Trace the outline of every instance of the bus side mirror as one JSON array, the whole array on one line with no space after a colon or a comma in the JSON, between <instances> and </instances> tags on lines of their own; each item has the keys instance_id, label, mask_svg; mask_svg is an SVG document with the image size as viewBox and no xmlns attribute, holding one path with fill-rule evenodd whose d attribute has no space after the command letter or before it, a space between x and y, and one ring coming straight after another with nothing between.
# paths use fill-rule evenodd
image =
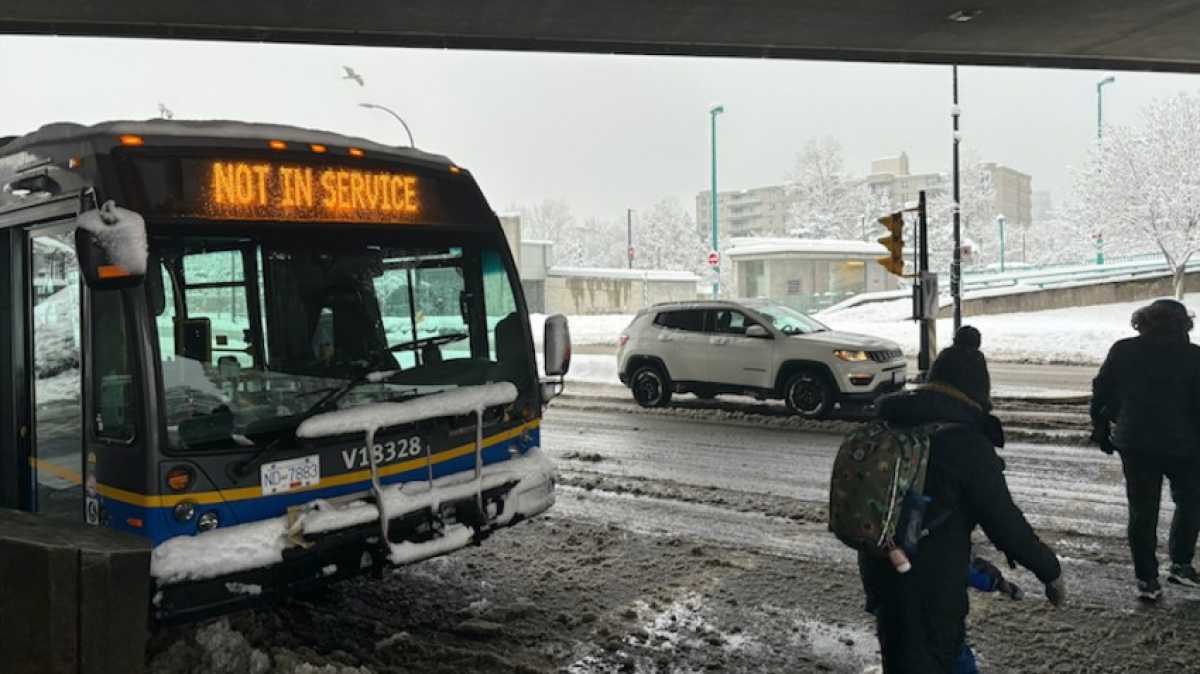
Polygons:
<instances>
[{"instance_id":1,"label":"bus side mirror","mask_svg":"<svg viewBox=\"0 0 1200 674\"><path fill-rule=\"evenodd\" d=\"M146 273L148 252L145 222L139 214L116 206L111 200L100 207L81 212L77 217L75 241L80 270L89 288L99 290L133 287L141 284Z\"/></svg>"},{"instance_id":2,"label":"bus side mirror","mask_svg":"<svg viewBox=\"0 0 1200 674\"><path fill-rule=\"evenodd\" d=\"M544 364L546 376L561 377L566 375L569 370L571 355L571 346L568 322L565 316L558 314L546 318L544 328Z\"/></svg>"},{"instance_id":3,"label":"bus side mirror","mask_svg":"<svg viewBox=\"0 0 1200 674\"><path fill-rule=\"evenodd\" d=\"M561 394L563 387L563 380L569 369L571 357L571 348L568 322L565 316L558 314L546 318L544 326L544 368L547 376L542 381L542 391L543 401L548 401Z\"/></svg>"}]
</instances>

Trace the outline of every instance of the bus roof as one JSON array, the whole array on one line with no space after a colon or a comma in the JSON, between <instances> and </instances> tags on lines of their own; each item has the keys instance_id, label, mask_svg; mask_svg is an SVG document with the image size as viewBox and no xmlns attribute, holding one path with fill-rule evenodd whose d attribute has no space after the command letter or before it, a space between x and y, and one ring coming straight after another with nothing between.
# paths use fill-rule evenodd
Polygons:
<instances>
[{"instance_id":1,"label":"bus roof","mask_svg":"<svg viewBox=\"0 0 1200 674\"><path fill-rule=\"evenodd\" d=\"M13 137L6 143L0 137L0 156L10 155L36 146L86 140L99 136L115 137L123 135L134 135L156 138L169 137L243 141L258 140L277 140L285 142L315 144L358 148L373 154L382 154L401 159L412 159L434 163L452 163L446 157L411 148L386 145L365 139L326 131L283 125L220 120L174 120L152 119L144 121L110 121L88 126L69 122L52 123L24 136Z\"/></svg>"}]
</instances>

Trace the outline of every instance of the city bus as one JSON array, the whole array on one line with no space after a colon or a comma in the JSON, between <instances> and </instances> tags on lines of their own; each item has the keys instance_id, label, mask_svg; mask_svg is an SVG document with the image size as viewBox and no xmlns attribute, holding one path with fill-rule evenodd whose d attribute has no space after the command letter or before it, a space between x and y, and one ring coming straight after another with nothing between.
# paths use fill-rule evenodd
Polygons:
<instances>
[{"instance_id":1,"label":"city bus","mask_svg":"<svg viewBox=\"0 0 1200 674\"><path fill-rule=\"evenodd\" d=\"M545 322L544 377L540 376L524 298L507 235L469 171L438 155L325 132L264 124L154 120L91 125L53 124L23 136L0 139L0 331L0 505L145 536L151 544L152 616L163 621L185 620L355 575L453 552L549 508L554 502L556 470L539 448L543 406L559 391L571 355L565 318Z\"/></svg>"}]
</instances>

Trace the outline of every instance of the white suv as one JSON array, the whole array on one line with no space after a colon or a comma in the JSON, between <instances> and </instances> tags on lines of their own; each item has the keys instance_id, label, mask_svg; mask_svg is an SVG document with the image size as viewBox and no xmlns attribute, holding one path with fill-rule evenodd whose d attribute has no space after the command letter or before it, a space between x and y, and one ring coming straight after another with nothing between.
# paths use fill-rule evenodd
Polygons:
<instances>
[{"instance_id":1,"label":"white suv","mask_svg":"<svg viewBox=\"0 0 1200 674\"><path fill-rule=\"evenodd\" d=\"M816 419L828 415L837 403L869 403L882 394L903 388L906 380L906 362L899 346L893 342L865 335L834 331L811 317L783 305L763 300L749 300L742 302L715 301L659 304L641 311L621 335L617 354L619 378L632 390L635 400L645 408L668 405L673 392L689 392L703 398L730 393L752 395L761 399L781 397L795 414Z\"/></svg>"}]
</instances>

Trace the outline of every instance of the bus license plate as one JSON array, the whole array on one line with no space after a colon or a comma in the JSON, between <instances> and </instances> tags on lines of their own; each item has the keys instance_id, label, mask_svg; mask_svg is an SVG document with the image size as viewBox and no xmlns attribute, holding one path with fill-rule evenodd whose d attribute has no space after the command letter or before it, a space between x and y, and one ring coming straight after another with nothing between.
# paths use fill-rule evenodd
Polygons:
<instances>
[{"instance_id":1,"label":"bus license plate","mask_svg":"<svg viewBox=\"0 0 1200 674\"><path fill-rule=\"evenodd\" d=\"M265 464L261 466L261 479L262 495L268 495L286 492L318 484L320 480L320 455L311 455L295 459Z\"/></svg>"}]
</instances>

